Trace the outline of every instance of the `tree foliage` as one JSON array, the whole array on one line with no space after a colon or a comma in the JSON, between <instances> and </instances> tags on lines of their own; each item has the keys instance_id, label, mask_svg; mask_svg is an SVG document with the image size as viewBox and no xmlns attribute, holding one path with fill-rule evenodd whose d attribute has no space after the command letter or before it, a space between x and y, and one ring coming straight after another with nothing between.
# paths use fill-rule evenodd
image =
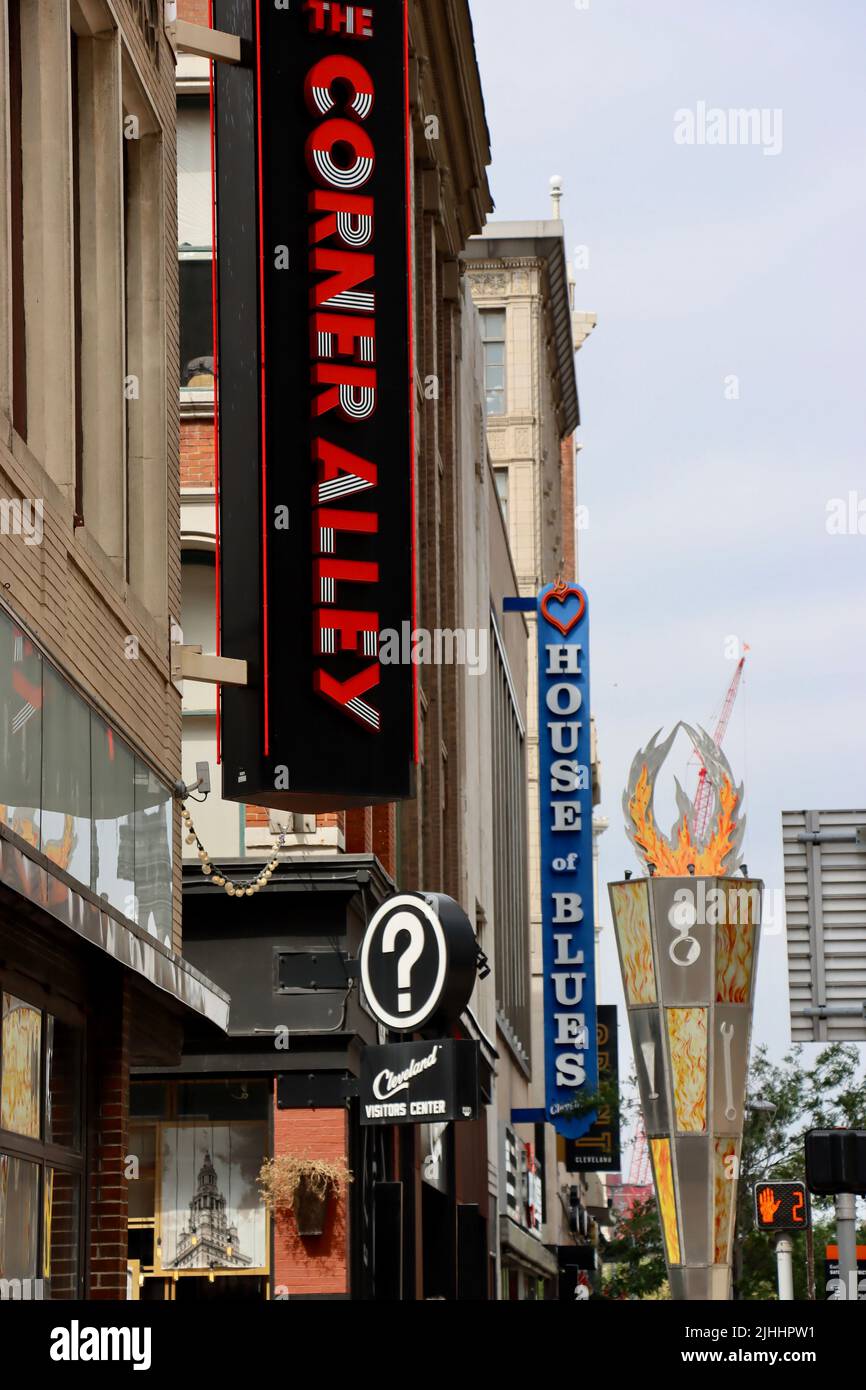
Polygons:
<instances>
[{"instance_id":1,"label":"tree foliage","mask_svg":"<svg viewBox=\"0 0 866 1390\"><path fill-rule=\"evenodd\" d=\"M857 1046L837 1043L821 1050L811 1063L805 1047L795 1046L778 1062L772 1062L765 1047L758 1049L750 1066L749 1093L752 1100L771 1104L776 1109L748 1109L742 1146L734 1250L734 1298L765 1301L776 1297L776 1261L772 1237L754 1229L753 1192L755 1183L766 1179L805 1180L804 1136L811 1129L839 1126L866 1129L866 1078L862 1076ZM618 1221L604 1258L617 1263L603 1290L604 1297L636 1299L664 1296L667 1284L660 1225L654 1197ZM824 1246L833 1236L832 1201L815 1199L813 1210L817 1295L822 1297L824 1277ZM807 1298L806 1237L794 1235L795 1298Z\"/></svg>"}]
</instances>

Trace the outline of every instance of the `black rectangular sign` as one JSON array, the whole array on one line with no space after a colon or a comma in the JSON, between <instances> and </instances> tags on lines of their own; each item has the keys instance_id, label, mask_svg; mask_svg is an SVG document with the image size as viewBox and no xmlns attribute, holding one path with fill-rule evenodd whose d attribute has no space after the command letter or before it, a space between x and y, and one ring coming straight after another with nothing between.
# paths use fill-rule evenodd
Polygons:
<instances>
[{"instance_id":1,"label":"black rectangular sign","mask_svg":"<svg viewBox=\"0 0 866 1390\"><path fill-rule=\"evenodd\" d=\"M474 1119L478 1117L480 1106L479 1079L479 1044L473 1041L448 1040L366 1047L362 1054L360 1081L361 1125L421 1124Z\"/></svg>"},{"instance_id":2,"label":"black rectangular sign","mask_svg":"<svg viewBox=\"0 0 866 1390\"><path fill-rule=\"evenodd\" d=\"M309 812L392 801L412 795L416 754L416 667L380 661L381 634L414 622L414 400L408 185L408 49L406 0L377 0L361 5L309 0L214 0L214 26L241 34L247 65L232 70L219 63L216 85L221 654L248 661L248 688L223 688L221 714L223 794L228 799Z\"/></svg>"},{"instance_id":3,"label":"black rectangular sign","mask_svg":"<svg viewBox=\"0 0 866 1390\"><path fill-rule=\"evenodd\" d=\"M568 1172L589 1171L619 1171L621 1166L620 1125L618 1113L609 1104L600 1108L598 1117L584 1138L577 1140L566 1140L566 1168ZM618 1032L617 1007L599 1005L597 1009L597 1030L600 1086L618 1081Z\"/></svg>"}]
</instances>

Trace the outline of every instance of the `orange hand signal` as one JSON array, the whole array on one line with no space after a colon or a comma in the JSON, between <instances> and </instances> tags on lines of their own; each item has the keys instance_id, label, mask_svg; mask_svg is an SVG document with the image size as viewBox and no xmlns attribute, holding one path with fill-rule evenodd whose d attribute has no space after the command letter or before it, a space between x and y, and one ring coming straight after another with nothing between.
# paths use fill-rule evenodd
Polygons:
<instances>
[{"instance_id":1,"label":"orange hand signal","mask_svg":"<svg viewBox=\"0 0 866 1390\"><path fill-rule=\"evenodd\" d=\"M781 1200L774 1200L774 1193L772 1188L767 1188L762 1190L759 1196L759 1204L760 1218L763 1225L772 1225L773 1219L781 1204Z\"/></svg>"}]
</instances>

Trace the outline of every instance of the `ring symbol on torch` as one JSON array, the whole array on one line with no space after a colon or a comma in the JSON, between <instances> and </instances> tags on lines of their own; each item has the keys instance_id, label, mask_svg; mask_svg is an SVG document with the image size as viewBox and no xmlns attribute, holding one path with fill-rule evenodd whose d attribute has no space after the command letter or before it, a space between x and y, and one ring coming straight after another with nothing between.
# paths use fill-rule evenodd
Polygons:
<instances>
[{"instance_id":1,"label":"ring symbol on torch","mask_svg":"<svg viewBox=\"0 0 866 1390\"><path fill-rule=\"evenodd\" d=\"M724 1063L726 1099L727 1103L725 1113L726 1118L730 1123L737 1118L737 1110L734 1104L733 1096L732 1047L735 1029L733 1024L722 1022L720 1028L724 1049Z\"/></svg>"},{"instance_id":2,"label":"ring symbol on torch","mask_svg":"<svg viewBox=\"0 0 866 1390\"><path fill-rule=\"evenodd\" d=\"M423 953L425 936L422 922L412 912L403 911L395 913L384 928L382 939L382 954L396 953L398 937L406 933L410 938L408 944L403 947L397 964L398 1013L410 1013L412 1004L411 987L411 977L413 968Z\"/></svg>"}]
</instances>

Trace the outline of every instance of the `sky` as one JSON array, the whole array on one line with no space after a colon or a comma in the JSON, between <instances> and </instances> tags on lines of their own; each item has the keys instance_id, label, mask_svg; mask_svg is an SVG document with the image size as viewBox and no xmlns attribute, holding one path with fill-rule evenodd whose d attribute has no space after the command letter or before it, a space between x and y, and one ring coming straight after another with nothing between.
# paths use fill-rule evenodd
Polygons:
<instances>
[{"instance_id":1,"label":"sky","mask_svg":"<svg viewBox=\"0 0 866 1390\"><path fill-rule=\"evenodd\" d=\"M580 579L590 595L592 703L598 726L606 832L601 841L602 882L618 879L637 863L622 825L621 798L632 758L657 730L683 719L712 728L734 671L729 638L750 645L745 680L724 745L735 773L746 785L745 861L776 904L783 888L781 810L866 806L866 465L864 461L866 334L866 90L863 83L866 13L862 0L725 0L537 0L470 0L491 138L494 221L550 217L550 176L561 175L567 246L576 268L577 307L598 313L598 326L576 359L581 406L579 502L589 509L589 528L580 535ZM780 1056L790 1041L783 915L775 911L762 940L753 1037ZM763 138L752 144L698 142L700 103L707 110L766 110ZM624 1003L605 890L599 999ZM678 744L658 779L657 820L666 831L674 819L673 776L685 773L688 749ZM863 508L861 534L828 534L828 507L852 493Z\"/></svg>"}]
</instances>

